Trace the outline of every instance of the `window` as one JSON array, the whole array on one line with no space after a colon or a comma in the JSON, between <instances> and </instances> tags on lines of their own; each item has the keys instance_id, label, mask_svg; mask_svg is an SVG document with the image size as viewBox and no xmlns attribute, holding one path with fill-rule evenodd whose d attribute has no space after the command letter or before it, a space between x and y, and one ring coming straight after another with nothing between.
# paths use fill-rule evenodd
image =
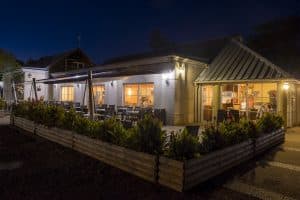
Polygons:
<instances>
[{"instance_id":1,"label":"window","mask_svg":"<svg viewBox=\"0 0 300 200\"><path fill-rule=\"evenodd\" d=\"M61 89L61 101L74 101L74 87L72 86L62 86Z\"/></svg>"},{"instance_id":2,"label":"window","mask_svg":"<svg viewBox=\"0 0 300 200\"><path fill-rule=\"evenodd\" d=\"M154 96L153 91L154 93L154 84L152 83L143 83L141 84L124 84L124 103L125 105L134 106L139 106L144 107L153 106Z\"/></svg>"},{"instance_id":3,"label":"window","mask_svg":"<svg viewBox=\"0 0 300 200\"><path fill-rule=\"evenodd\" d=\"M248 91L247 95L248 99L248 106L250 110L255 111L260 110L262 106L266 109L275 112L277 107L277 100L276 102L277 96L277 84L275 83L255 83L253 84L249 84L248 87Z\"/></svg>"},{"instance_id":4,"label":"window","mask_svg":"<svg viewBox=\"0 0 300 200\"><path fill-rule=\"evenodd\" d=\"M202 100L203 116L203 120L210 121L212 121L212 114L213 110L212 108L213 90L213 86L209 85L202 87Z\"/></svg>"},{"instance_id":5,"label":"window","mask_svg":"<svg viewBox=\"0 0 300 200\"><path fill-rule=\"evenodd\" d=\"M97 85L93 86L93 93L96 106L97 105L102 105L104 103L104 99L105 89L104 85Z\"/></svg>"},{"instance_id":6,"label":"window","mask_svg":"<svg viewBox=\"0 0 300 200\"><path fill-rule=\"evenodd\" d=\"M228 109L232 109L237 110L246 111L246 84L225 84L221 86L221 108L226 110Z\"/></svg>"}]
</instances>

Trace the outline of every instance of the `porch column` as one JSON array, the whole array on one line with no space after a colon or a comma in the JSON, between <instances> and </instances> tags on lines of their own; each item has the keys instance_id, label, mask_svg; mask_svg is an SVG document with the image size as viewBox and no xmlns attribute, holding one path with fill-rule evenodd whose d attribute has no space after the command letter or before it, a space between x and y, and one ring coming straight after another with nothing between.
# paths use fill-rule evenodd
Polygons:
<instances>
[{"instance_id":1,"label":"porch column","mask_svg":"<svg viewBox=\"0 0 300 200\"><path fill-rule=\"evenodd\" d=\"M213 106L212 104L213 112L212 111L213 120L214 122L218 122L217 121L218 110L220 109L221 98L220 100L220 84L218 84L213 86L213 98L212 102Z\"/></svg>"},{"instance_id":2,"label":"porch column","mask_svg":"<svg viewBox=\"0 0 300 200\"><path fill-rule=\"evenodd\" d=\"M288 90L285 90L283 86L283 84L282 82L277 84L278 88L277 86L278 93L277 98L277 114L283 117L284 123L284 127L288 126L287 125L287 96Z\"/></svg>"}]
</instances>

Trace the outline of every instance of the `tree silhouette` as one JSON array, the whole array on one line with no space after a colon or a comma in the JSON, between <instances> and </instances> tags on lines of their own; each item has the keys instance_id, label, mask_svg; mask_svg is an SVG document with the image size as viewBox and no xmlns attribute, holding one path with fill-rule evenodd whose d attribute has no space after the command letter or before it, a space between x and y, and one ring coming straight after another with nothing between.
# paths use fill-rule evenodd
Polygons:
<instances>
[{"instance_id":1,"label":"tree silhouette","mask_svg":"<svg viewBox=\"0 0 300 200\"><path fill-rule=\"evenodd\" d=\"M254 34L250 35L248 39L248 45L269 59L276 64L282 67L289 72L299 77L300 77L300 55L299 57L300 49L300 16L291 16L287 17L280 18L258 25L254 30Z\"/></svg>"},{"instance_id":2,"label":"tree silhouette","mask_svg":"<svg viewBox=\"0 0 300 200\"><path fill-rule=\"evenodd\" d=\"M173 48L174 46L174 42L173 42L165 36L163 35L159 29L154 29L150 34L149 42L149 46L153 51L168 50Z\"/></svg>"}]
</instances>

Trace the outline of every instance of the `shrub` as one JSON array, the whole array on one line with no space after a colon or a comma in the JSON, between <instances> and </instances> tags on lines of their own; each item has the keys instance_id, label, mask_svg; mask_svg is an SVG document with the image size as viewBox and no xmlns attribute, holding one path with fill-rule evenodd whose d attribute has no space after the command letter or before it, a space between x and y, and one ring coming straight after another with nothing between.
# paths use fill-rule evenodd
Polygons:
<instances>
[{"instance_id":1,"label":"shrub","mask_svg":"<svg viewBox=\"0 0 300 200\"><path fill-rule=\"evenodd\" d=\"M61 127L64 121L64 116L65 112L63 108L59 106L55 106L51 105L47 106L43 105L45 114L43 118L43 120L42 124L43 124L49 127L55 127L53 126L60 127Z\"/></svg>"},{"instance_id":2,"label":"shrub","mask_svg":"<svg viewBox=\"0 0 300 200\"><path fill-rule=\"evenodd\" d=\"M167 156L173 158L177 160L185 160L190 159L196 157L197 152L198 154L198 149L199 145L198 138L189 134L186 128L182 132L175 134L177 135L172 134L170 140L169 147L167 152Z\"/></svg>"},{"instance_id":3,"label":"shrub","mask_svg":"<svg viewBox=\"0 0 300 200\"><path fill-rule=\"evenodd\" d=\"M0 110L3 110L6 106L6 101L5 103L4 99L0 98Z\"/></svg>"},{"instance_id":4,"label":"shrub","mask_svg":"<svg viewBox=\"0 0 300 200\"><path fill-rule=\"evenodd\" d=\"M20 103L16 105L17 104L13 104L12 111L13 115L18 116L16 117L21 117L28 118L28 103L24 102L20 102Z\"/></svg>"},{"instance_id":5,"label":"shrub","mask_svg":"<svg viewBox=\"0 0 300 200\"><path fill-rule=\"evenodd\" d=\"M202 133L200 140L201 140L199 152L202 154L204 154L220 149L224 148L226 145L225 139L223 135L219 130L218 128L214 126L212 126L205 128L205 129Z\"/></svg>"},{"instance_id":6,"label":"shrub","mask_svg":"<svg viewBox=\"0 0 300 200\"><path fill-rule=\"evenodd\" d=\"M99 133L99 122L93 121L87 118L81 117L76 117L76 119L74 123L74 130L79 134L85 135L90 137L93 138L97 138L97 134Z\"/></svg>"},{"instance_id":7,"label":"shrub","mask_svg":"<svg viewBox=\"0 0 300 200\"><path fill-rule=\"evenodd\" d=\"M267 112L264 116L257 121L257 126L260 132L265 133L270 133L282 127L284 123L283 118L279 116L268 113Z\"/></svg>"},{"instance_id":8,"label":"shrub","mask_svg":"<svg viewBox=\"0 0 300 200\"><path fill-rule=\"evenodd\" d=\"M70 109L69 112L64 112L63 122L60 127L67 130L71 130L71 131L75 130L75 123L78 117L80 117L76 112L74 109Z\"/></svg>"},{"instance_id":9,"label":"shrub","mask_svg":"<svg viewBox=\"0 0 300 200\"><path fill-rule=\"evenodd\" d=\"M152 117L148 115L143 119L139 121L138 120L137 126L130 130L129 131L129 136L127 140L127 147L131 148L135 150L144 152L152 154L158 154L162 153L162 147L165 139L164 136L165 131L162 131L161 126L162 126L161 122L157 119L152 118Z\"/></svg>"},{"instance_id":10,"label":"shrub","mask_svg":"<svg viewBox=\"0 0 300 200\"><path fill-rule=\"evenodd\" d=\"M226 145L231 145L239 143L247 139L248 139L248 133L242 130L240 123L234 122L229 122L225 121L220 124L219 132L223 135Z\"/></svg>"},{"instance_id":11,"label":"shrub","mask_svg":"<svg viewBox=\"0 0 300 200\"><path fill-rule=\"evenodd\" d=\"M118 145L123 146L125 146L128 135L128 131L123 127L122 123L118 121L114 118L109 118L100 123L99 129L99 133L96 137L104 141Z\"/></svg>"},{"instance_id":12,"label":"shrub","mask_svg":"<svg viewBox=\"0 0 300 200\"><path fill-rule=\"evenodd\" d=\"M245 136L246 134L248 138L252 138L253 139L259 137L259 132L255 123L252 121L245 119L241 119L240 122L241 130Z\"/></svg>"}]
</instances>

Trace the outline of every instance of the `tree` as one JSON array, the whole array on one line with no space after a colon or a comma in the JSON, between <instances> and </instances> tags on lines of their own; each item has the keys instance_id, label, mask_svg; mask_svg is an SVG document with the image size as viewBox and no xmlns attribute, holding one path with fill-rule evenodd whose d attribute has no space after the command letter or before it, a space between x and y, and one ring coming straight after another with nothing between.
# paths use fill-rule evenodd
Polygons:
<instances>
[{"instance_id":1,"label":"tree","mask_svg":"<svg viewBox=\"0 0 300 200\"><path fill-rule=\"evenodd\" d=\"M0 49L0 80L2 80L2 77L4 72L8 72L13 71L20 67L20 65L17 61L13 54L9 53L2 49Z\"/></svg>"},{"instance_id":2,"label":"tree","mask_svg":"<svg viewBox=\"0 0 300 200\"><path fill-rule=\"evenodd\" d=\"M300 55L299 57L300 49L300 16L290 16L287 17L275 19L259 25L255 27L254 32L248 39L248 45L257 51L261 54L269 59L276 64L282 67L289 72L299 77L300 77Z\"/></svg>"},{"instance_id":3,"label":"tree","mask_svg":"<svg viewBox=\"0 0 300 200\"><path fill-rule=\"evenodd\" d=\"M150 48L154 51L167 50L173 49L172 48L174 45L174 43L167 38L167 37L163 35L159 29L155 29L157 30L153 30L150 34L149 43Z\"/></svg>"}]
</instances>

